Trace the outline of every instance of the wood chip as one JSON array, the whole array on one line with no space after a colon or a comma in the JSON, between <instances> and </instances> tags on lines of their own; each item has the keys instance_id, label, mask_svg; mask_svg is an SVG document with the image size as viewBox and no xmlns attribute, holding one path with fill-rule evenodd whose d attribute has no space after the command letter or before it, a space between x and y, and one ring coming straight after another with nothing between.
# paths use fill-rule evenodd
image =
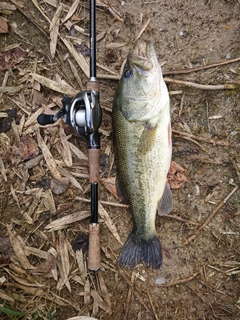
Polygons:
<instances>
[{"instance_id":1,"label":"wood chip","mask_svg":"<svg viewBox=\"0 0 240 320\"><path fill-rule=\"evenodd\" d=\"M85 263L82 250L77 250L75 254L76 254L76 258L80 273L80 276L83 283L84 284L86 279L87 273L86 263Z\"/></svg>"},{"instance_id":2,"label":"wood chip","mask_svg":"<svg viewBox=\"0 0 240 320\"><path fill-rule=\"evenodd\" d=\"M63 7L61 3L60 4L57 10L54 15L50 25L50 46L50 52L53 59L54 57L56 52L58 36L59 29L60 23L60 18Z\"/></svg>"},{"instance_id":3,"label":"wood chip","mask_svg":"<svg viewBox=\"0 0 240 320\"><path fill-rule=\"evenodd\" d=\"M31 73L32 76L34 80L38 81L41 84L54 91L62 93L67 96L75 96L78 92L78 90L76 90L69 85L67 84L57 83L59 82L54 81L42 76L35 73ZM0 87L0 91L1 93L1 89ZM7 88L6 86L5 88Z\"/></svg>"},{"instance_id":4,"label":"wood chip","mask_svg":"<svg viewBox=\"0 0 240 320\"><path fill-rule=\"evenodd\" d=\"M71 17L75 12L80 2L80 0L75 0L69 10L66 16L62 21L62 23L65 23L67 20L71 18Z\"/></svg>"},{"instance_id":5,"label":"wood chip","mask_svg":"<svg viewBox=\"0 0 240 320\"><path fill-rule=\"evenodd\" d=\"M60 181L61 180L61 176L58 170L57 165L49 149L43 140L40 134L39 129L37 132L37 138L39 147L41 148L42 152L43 155L47 165L51 173L54 178Z\"/></svg>"},{"instance_id":6,"label":"wood chip","mask_svg":"<svg viewBox=\"0 0 240 320\"><path fill-rule=\"evenodd\" d=\"M86 76L88 79L89 77L89 65L84 57L81 53L77 52L77 51L71 43L65 38L61 38L63 42L71 54Z\"/></svg>"},{"instance_id":7,"label":"wood chip","mask_svg":"<svg viewBox=\"0 0 240 320\"><path fill-rule=\"evenodd\" d=\"M71 293L71 288L70 283L68 277L69 277L70 267L69 256L68 251L65 234L61 231L58 232L59 239L58 246L57 245L58 259L58 265L61 276L61 277L58 282L57 287L58 291L62 289L65 284L66 286ZM59 259L61 259L61 263L59 263Z\"/></svg>"},{"instance_id":8,"label":"wood chip","mask_svg":"<svg viewBox=\"0 0 240 320\"><path fill-rule=\"evenodd\" d=\"M61 141L62 147L62 152L63 150L62 157L62 158L65 163L68 167L71 167L73 163L72 162L72 156L69 144L63 127L63 125L60 121L59 128L59 136Z\"/></svg>"},{"instance_id":9,"label":"wood chip","mask_svg":"<svg viewBox=\"0 0 240 320\"><path fill-rule=\"evenodd\" d=\"M25 253L24 249L19 241L19 240L14 234L12 231L12 227L11 225L7 225L7 228L10 240L12 247L17 259L20 263L23 268L27 270L27 269L31 269L33 268L30 263Z\"/></svg>"},{"instance_id":10,"label":"wood chip","mask_svg":"<svg viewBox=\"0 0 240 320\"><path fill-rule=\"evenodd\" d=\"M86 316L75 316L77 317L73 317L66 319L69 320L99 320L97 318Z\"/></svg>"},{"instance_id":11,"label":"wood chip","mask_svg":"<svg viewBox=\"0 0 240 320\"><path fill-rule=\"evenodd\" d=\"M48 229L48 231L54 231L62 229L67 227L68 225L73 223L87 218L90 216L90 212L86 211L82 211L80 212L76 212L74 213L58 219L52 222L45 227L45 229Z\"/></svg>"},{"instance_id":12,"label":"wood chip","mask_svg":"<svg viewBox=\"0 0 240 320\"><path fill-rule=\"evenodd\" d=\"M68 142L69 147L74 154L81 160L88 160L87 154L86 156L79 148L78 148L70 142L68 140L67 144Z\"/></svg>"}]
</instances>

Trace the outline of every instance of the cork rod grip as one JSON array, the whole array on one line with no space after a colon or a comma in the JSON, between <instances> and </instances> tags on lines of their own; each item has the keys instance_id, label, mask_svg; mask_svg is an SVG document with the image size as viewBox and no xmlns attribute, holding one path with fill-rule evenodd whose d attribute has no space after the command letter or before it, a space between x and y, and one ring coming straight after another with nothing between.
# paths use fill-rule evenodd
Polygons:
<instances>
[{"instance_id":1,"label":"cork rod grip","mask_svg":"<svg viewBox=\"0 0 240 320\"><path fill-rule=\"evenodd\" d=\"M94 271L96 272L100 269L101 265L100 245L100 233L99 224L94 224L96 225L90 224L89 227L89 243L88 262L88 267L90 271Z\"/></svg>"},{"instance_id":2,"label":"cork rod grip","mask_svg":"<svg viewBox=\"0 0 240 320\"><path fill-rule=\"evenodd\" d=\"M89 149L89 153L88 151L89 157L89 171L90 179L89 179L91 183L98 182L99 182L99 176L100 158L100 149Z\"/></svg>"}]
</instances>

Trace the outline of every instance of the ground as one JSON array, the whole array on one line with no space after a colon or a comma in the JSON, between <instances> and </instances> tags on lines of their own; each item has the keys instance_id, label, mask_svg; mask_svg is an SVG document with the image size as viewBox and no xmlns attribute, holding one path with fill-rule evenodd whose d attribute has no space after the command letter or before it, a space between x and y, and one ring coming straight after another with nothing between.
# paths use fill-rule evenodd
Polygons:
<instances>
[{"instance_id":1,"label":"ground","mask_svg":"<svg viewBox=\"0 0 240 320\"><path fill-rule=\"evenodd\" d=\"M88 78L83 70L88 57L89 2L80 2L67 18L72 2L63 1L59 30L50 31L54 15L61 3L53 0L33 1L21 0L0 4L1 29L0 78L0 186L0 319L52 319L65 320L72 317L83 316L87 319L165 319L240 319L240 247L239 243L240 205L240 158L239 154L240 112L239 102L240 60L239 15L240 5L237 0L183 1L122 1L98 2L96 15L97 25L97 74L100 81L100 100L103 112L103 119L101 127L100 210L102 268L97 274L88 273L86 266L87 253L78 250L74 253L72 246L76 238L87 233L90 213L87 150L86 142L60 121L47 127L40 127L36 122L37 114L60 110L62 98L85 89ZM132 218L128 208L120 203L103 185L104 179L114 177L116 172L112 142L111 109L118 78L124 59L137 40L149 40L154 44L170 94L173 135L173 160L187 171L187 181L178 188L173 190L174 208L169 216L156 218L156 227L163 249L163 267L156 272L141 264L132 271L117 268L116 259L131 229ZM186 85L186 81L206 86L201 88ZM54 52L54 37L58 31L57 48ZM217 89L208 85L224 85ZM73 51L83 58L80 62ZM80 79L73 73L74 66ZM223 88L230 83L231 89ZM180 85L173 80L182 80ZM55 81L53 87L49 80Z\"/></svg>"}]
</instances>

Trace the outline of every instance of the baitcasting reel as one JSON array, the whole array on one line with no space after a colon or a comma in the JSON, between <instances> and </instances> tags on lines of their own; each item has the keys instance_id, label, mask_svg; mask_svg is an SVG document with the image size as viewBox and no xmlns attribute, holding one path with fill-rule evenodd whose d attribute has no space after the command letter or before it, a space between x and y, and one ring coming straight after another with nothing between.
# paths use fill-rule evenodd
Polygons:
<instances>
[{"instance_id":1,"label":"baitcasting reel","mask_svg":"<svg viewBox=\"0 0 240 320\"><path fill-rule=\"evenodd\" d=\"M42 114L38 116L37 120L40 125L52 124L62 117L65 123L68 124L80 135L87 133L88 135L88 145L89 149L100 149L100 140L98 130L101 124L102 117L101 108L99 102L99 93L95 91L87 90L77 94L74 98L66 97L63 98L62 103L63 107L54 115L50 115Z\"/></svg>"}]
</instances>

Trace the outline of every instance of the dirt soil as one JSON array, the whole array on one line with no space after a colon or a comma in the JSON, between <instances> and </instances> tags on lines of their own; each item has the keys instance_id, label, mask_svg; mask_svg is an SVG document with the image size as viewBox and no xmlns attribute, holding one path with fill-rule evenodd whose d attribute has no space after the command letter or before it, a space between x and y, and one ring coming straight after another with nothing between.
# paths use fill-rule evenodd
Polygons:
<instances>
[{"instance_id":1,"label":"dirt soil","mask_svg":"<svg viewBox=\"0 0 240 320\"><path fill-rule=\"evenodd\" d=\"M90 209L87 148L84 138L80 138L60 120L56 124L44 127L38 125L36 119L39 114L59 111L63 96L72 96L85 88L88 79L83 69L89 58L89 2L81 2L65 21L73 1L63 1L59 30L50 31L51 22L60 5L58 0L6 1L7 8L0 2L0 16L7 22L8 32L0 34L0 146L0 319L52 319L65 320L71 317L78 319L130 319L134 320L207 319L240 319L240 192L238 188L240 181L240 93L239 89L240 79L240 3L236 0L182 1L136 1L121 1L99 2L97 9L97 73L100 80L100 99L103 112L101 129L101 159L100 210L102 268L98 274L88 273L86 265L87 257L86 249ZM163 249L163 267L155 272L142 264L131 271L117 268L116 259L131 229L132 219L128 208L120 203L103 185L104 179L115 177L114 152L112 142L111 111L114 94L122 65L130 49L134 47L138 37L153 43L163 70L170 94L173 135L173 160L186 170L189 179L179 188L173 190L174 208L169 216L156 218L156 227ZM207 86L200 88L176 83L172 80L187 81ZM50 53L50 44L54 49L54 37L58 31L57 50ZM82 250L73 251L72 246L76 238ZM235 89L227 89L223 86L230 83ZM209 86L223 85L219 90ZM74 74L74 67L80 80ZM213 64L210 68L201 68ZM0 25L4 28L2 19Z\"/></svg>"}]
</instances>

